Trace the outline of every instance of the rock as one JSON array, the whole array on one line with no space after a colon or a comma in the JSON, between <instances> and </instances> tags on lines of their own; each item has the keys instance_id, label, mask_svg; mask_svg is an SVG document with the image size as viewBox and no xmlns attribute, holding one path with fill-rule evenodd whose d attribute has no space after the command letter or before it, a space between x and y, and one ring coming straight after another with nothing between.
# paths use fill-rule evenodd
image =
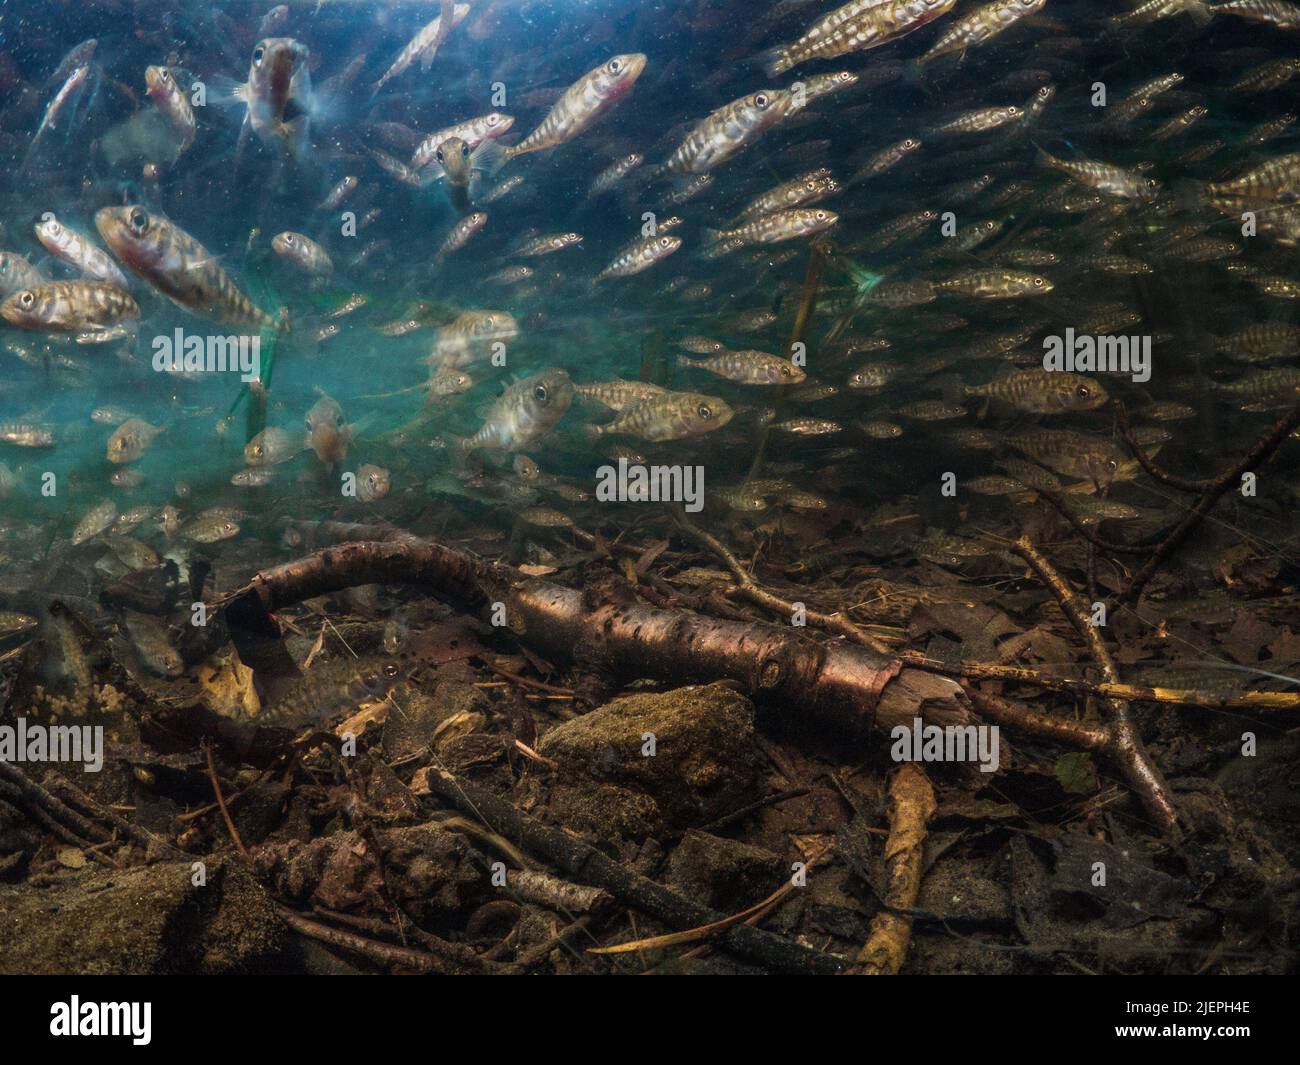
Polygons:
<instances>
[{"instance_id":1,"label":"rock","mask_svg":"<svg viewBox=\"0 0 1300 1065\"><path fill-rule=\"evenodd\" d=\"M25 887L0 888L0 972L32 974L223 974L263 970L274 963L287 945L288 931L275 912L269 896L247 869L238 863L215 860L207 864L205 886L195 886L190 862L170 862L118 872L90 866L74 878L42 892Z\"/></svg>"},{"instance_id":2,"label":"rock","mask_svg":"<svg viewBox=\"0 0 1300 1065\"><path fill-rule=\"evenodd\" d=\"M441 680L431 694L414 689L401 698L401 713L390 713L384 727L382 745L385 758L389 763L398 762L417 754L430 746L440 724L458 715L469 717L486 715L492 704L482 691L470 684L451 680Z\"/></svg>"},{"instance_id":3,"label":"rock","mask_svg":"<svg viewBox=\"0 0 1300 1065\"><path fill-rule=\"evenodd\" d=\"M789 874L778 856L769 851L695 830L689 830L673 853L669 866L668 883L697 902L726 913L736 912L754 904L771 894Z\"/></svg>"},{"instance_id":4,"label":"rock","mask_svg":"<svg viewBox=\"0 0 1300 1065\"><path fill-rule=\"evenodd\" d=\"M356 831L338 832L303 844L295 841L265 844L253 851L254 869L272 886L278 896L303 909L313 904L344 912L383 912L396 903L423 925L449 930L460 926L473 909L496 896L486 872L479 867L472 849L462 835L427 824L376 829L373 837L383 855L382 872L368 840Z\"/></svg>"},{"instance_id":5,"label":"rock","mask_svg":"<svg viewBox=\"0 0 1300 1065\"><path fill-rule=\"evenodd\" d=\"M550 730L539 744L538 752L560 764L560 776L554 794L557 816L572 827L615 834L642 835L656 827L683 827L717 818L752 800L759 781L759 760L754 740L754 711L751 702L726 686L690 686L666 693L642 694L621 698ZM593 795L593 781L606 787Z\"/></svg>"}]
</instances>

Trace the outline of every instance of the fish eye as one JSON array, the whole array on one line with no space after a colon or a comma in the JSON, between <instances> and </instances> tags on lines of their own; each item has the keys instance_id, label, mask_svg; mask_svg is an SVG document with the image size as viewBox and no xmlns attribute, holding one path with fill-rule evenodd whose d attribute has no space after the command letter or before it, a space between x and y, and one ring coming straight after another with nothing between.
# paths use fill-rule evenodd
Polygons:
<instances>
[{"instance_id":1,"label":"fish eye","mask_svg":"<svg viewBox=\"0 0 1300 1065\"><path fill-rule=\"evenodd\" d=\"M260 45L255 48L252 57L254 64L260 64L264 58L265 52L264 48Z\"/></svg>"},{"instance_id":2,"label":"fish eye","mask_svg":"<svg viewBox=\"0 0 1300 1065\"><path fill-rule=\"evenodd\" d=\"M285 234L283 239L286 245L292 246L294 242L294 238L292 234Z\"/></svg>"},{"instance_id":3,"label":"fish eye","mask_svg":"<svg viewBox=\"0 0 1300 1065\"><path fill-rule=\"evenodd\" d=\"M490 126L494 126L500 123L500 117L495 113L488 116L487 123Z\"/></svg>"},{"instance_id":4,"label":"fish eye","mask_svg":"<svg viewBox=\"0 0 1300 1065\"><path fill-rule=\"evenodd\" d=\"M1035 287L1042 287L1044 283L1044 279L1040 277L1034 277L1033 283Z\"/></svg>"},{"instance_id":5,"label":"fish eye","mask_svg":"<svg viewBox=\"0 0 1300 1065\"><path fill-rule=\"evenodd\" d=\"M384 666L383 671L384 676L390 678L396 677L399 671L397 665L392 663L389 663Z\"/></svg>"},{"instance_id":6,"label":"fish eye","mask_svg":"<svg viewBox=\"0 0 1300 1065\"><path fill-rule=\"evenodd\" d=\"M617 74L621 71L622 67L621 61L617 59L613 59L609 63L607 68L610 74Z\"/></svg>"},{"instance_id":7,"label":"fish eye","mask_svg":"<svg viewBox=\"0 0 1300 1065\"><path fill-rule=\"evenodd\" d=\"M791 368L783 365L780 369L780 375L787 378L792 376L792 372Z\"/></svg>"},{"instance_id":8,"label":"fish eye","mask_svg":"<svg viewBox=\"0 0 1300 1065\"><path fill-rule=\"evenodd\" d=\"M148 214L142 209L137 207L131 211L128 217L128 223L133 230L138 233L143 233L148 223Z\"/></svg>"},{"instance_id":9,"label":"fish eye","mask_svg":"<svg viewBox=\"0 0 1300 1065\"><path fill-rule=\"evenodd\" d=\"M665 236L660 239L660 245L665 248L669 247L671 243L671 238Z\"/></svg>"},{"instance_id":10,"label":"fish eye","mask_svg":"<svg viewBox=\"0 0 1300 1065\"><path fill-rule=\"evenodd\" d=\"M1019 113L1019 107L1012 105L1007 108L1007 114L1014 115Z\"/></svg>"},{"instance_id":11,"label":"fish eye","mask_svg":"<svg viewBox=\"0 0 1300 1065\"><path fill-rule=\"evenodd\" d=\"M1086 398L1091 395L1091 390L1085 385L1079 385L1076 390L1076 394L1081 398Z\"/></svg>"},{"instance_id":12,"label":"fish eye","mask_svg":"<svg viewBox=\"0 0 1300 1065\"><path fill-rule=\"evenodd\" d=\"M436 158L437 162L442 163L444 160L444 155L443 151L441 147L439 147L436 152Z\"/></svg>"},{"instance_id":13,"label":"fish eye","mask_svg":"<svg viewBox=\"0 0 1300 1065\"><path fill-rule=\"evenodd\" d=\"M759 93L754 98L754 104L760 109L764 109L768 106L769 100L768 96L764 93Z\"/></svg>"},{"instance_id":14,"label":"fish eye","mask_svg":"<svg viewBox=\"0 0 1300 1065\"><path fill-rule=\"evenodd\" d=\"M470 150L468 144L462 144L461 152L462 158L468 158L470 154Z\"/></svg>"},{"instance_id":15,"label":"fish eye","mask_svg":"<svg viewBox=\"0 0 1300 1065\"><path fill-rule=\"evenodd\" d=\"M701 419L708 420L712 418L713 413L710 407L704 404L702 404L697 407L697 413Z\"/></svg>"},{"instance_id":16,"label":"fish eye","mask_svg":"<svg viewBox=\"0 0 1300 1065\"><path fill-rule=\"evenodd\" d=\"M904 147L911 149L917 147L918 143L916 140L910 138L904 141Z\"/></svg>"},{"instance_id":17,"label":"fish eye","mask_svg":"<svg viewBox=\"0 0 1300 1065\"><path fill-rule=\"evenodd\" d=\"M26 309L30 309L34 304L35 300L34 293L29 290L24 290L19 297L19 304Z\"/></svg>"},{"instance_id":18,"label":"fish eye","mask_svg":"<svg viewBox=\"0 0 1300 1065\"><path fill-rule=\"evenodd\" d=\"M534 397L538 402L543 403L547 401L549 393L544 385L538 385L533 390Z\"/></svg>"}]
</instances>

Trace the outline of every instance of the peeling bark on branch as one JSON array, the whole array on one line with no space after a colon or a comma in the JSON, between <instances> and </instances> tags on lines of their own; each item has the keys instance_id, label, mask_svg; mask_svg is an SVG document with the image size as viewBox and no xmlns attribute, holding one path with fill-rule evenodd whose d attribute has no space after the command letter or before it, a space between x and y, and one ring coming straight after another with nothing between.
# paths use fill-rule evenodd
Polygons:
<instances>
[{"instance_id":1,"label":"peeling bark on branch","mask_svg":"<svg viewBox=\"0 0 1300 1065\"><path fill-rule=\"evenodd\" d=\"M516 571L427 540L405 540L341 544L258 574L249 585L225 599L227 616L258 606L267 611L348 587L372 583L422 585L462 609L475 609L495 601L503 604L511 628L529 645L549 655L570 658L578 649L617 676L686 683L730 680L751 697L787 714L799 715L832 728L862 729L873 724L886 730L917 718L942 726L975 723L967 699L956 682L904 666L900 660L854 644L818 642L794 630L766 624L720 620L681 610L668 610L627 603L591 603L578 591L545 581L525 578Z\"/></svg>"}]
</instances>

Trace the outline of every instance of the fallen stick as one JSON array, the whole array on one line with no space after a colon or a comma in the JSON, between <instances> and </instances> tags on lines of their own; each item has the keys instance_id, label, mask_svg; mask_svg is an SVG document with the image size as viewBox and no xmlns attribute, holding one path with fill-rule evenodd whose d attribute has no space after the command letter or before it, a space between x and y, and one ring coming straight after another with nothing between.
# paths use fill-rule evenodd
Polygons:
<instances>
[{"instance_id":1,"label":"fallen stick","mask_svg":"<svg viewBox=\"0 0 1300 1065\"><path fill-rule=\"evenodd\" d=\"M885 882L882 902L889 908L873 917L869 936L850 971L851 975L895 975L901 970L911 938L912 918L903 912L915 909L923 870L923 852L928 822L938 808L934 791L922 767L915 763L904 763L894 772L889 785L888 812L890 828L885 848Z\"/></svg>"},{"instance_id":2,"label":"fallen stick","mask_svg":"<svg viewBox=\"0 0 1300 1065\"><path fill-rule=\"evenodd\" d=\"M967 699L955 681L903 665L900 660L854 644L818 642L791 627L714 619L682 610L665 610L632 603L588 601L582 592L542 580L525 578L511 567L489 562L425 539L342 544L259 573L248 585L222 599L226 613L269 612L309 598L361 584L405 584L425 587L466 610L499 603L511 629L524 641L547 654L570 659L578 649L614 676L669 680L679 684L729 680L750 697L833 728L861 730L873 724L885 730L918 718L940 726L974 724Z\"/></svg>"},{"instance_id":3,"label":"fallen stick","mask_svg":"<svg viewBox=\"0 0 1300 1065\"><path fill-rule=\"evenodd\" d=\"M385 943L342 929L328 926L307 918L285 907L277 905L276 910L280 917L295 931L304 936L361 956L380 966L405 968L420 973L447 973L465 971L462 966L456 966L429 953Z\"/></svg>"},{"instance_id":4,"label":"fallen stick","mask_svg":"<svg viewBox=\"0 0 1300 1065\"><path fill-rule=\"evenodd\" d=\"M1125 776L1163 832L1176 841L1181 837L1177 813L1160 772L1151 761L1132 722L1127 701L1115 698L1105 698L1110 717L1106 727L1107 739L1104 752ZM1119 676L1113 659L1074 591L1026 537L1022 536L1011 549L1025 560L1056 597L1065 615L1088 645L1107 683L1119 683Z\"/></svg>"},{"instance_id":5,"label":"fallen stick","mask_svg":"<svg viewBox=\"0 0 1300 1065\"><path fill-rule=\"evenodd\" d=\"M1203 495L1172 531L1161 541L1118 598L1120 604L1131 604L1137 602L1146 586L1166 559L1187 540L1224 494L1241 483L1242 475L1263 463L1281 444L1300 423L1300 404L1283 415L1240 461L1212 481L1202 482L1206 485Z\"/></svg>"},{"instance_id":6,"label":"fallen stick","mask_svg":"<svg viewBox=\"0 0 1300 1065\"><path fill-rule=\"evenodd\" d=\"M517 810L509 801L434 764L427 771L428 788L470 817L479 818L493 830L540 855L574 879L606 890L626 905L650 915L679 932L724 920L726 916L689 900L618 863L594 847L557 828L551 828ZM798 945L757 928L743 924L724 930L715 941L731 952L760 963L773 970L791 974L834 974L843 971L846 963L830 955Z\"/></svg>"},{"instance_id":7,"label":"fallen stick","mask_svg":"<svg viewBox=\"0 0 1300 1065\"><path fill-rule=\"evenodd\" d=\"M944 662L917 651L903 651L898 655L905 663L951 676L999 680L1036 686L1051 691L1083 697L1115 698L1221 711L1263 711L1300 710L1300 693L1256 691L1229 693L1123 683L1095 682L1058 676L1026 667L971 661Z\"/></svg>"},{"instance_id":8,"label":"fallen stick","mask_svg":"<svg viewBox=\"0 0 1300 1065\"><path fill-rule=\"evenodd\" d=\"M795 612L794 603L764 589L739 562L731 551L716 537L689 522L677 508L672 513L682 531L721 559L737 582L737 592L757 605L792 618ZM827 614L805 608L803 616L822 629L849 638L882 654L890 653L886 648L849 619L837 614Z\"/></svg>"}]
</instances>

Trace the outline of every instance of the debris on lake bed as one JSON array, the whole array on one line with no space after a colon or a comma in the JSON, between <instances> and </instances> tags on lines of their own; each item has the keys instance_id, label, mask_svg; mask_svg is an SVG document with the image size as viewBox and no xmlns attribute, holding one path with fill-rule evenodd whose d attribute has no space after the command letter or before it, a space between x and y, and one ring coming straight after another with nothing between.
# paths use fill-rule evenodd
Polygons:
<instances>
[{"instance_id":1,"label":"debris on lake bed","mask_svg":"<svg viewBox=\"0 0 1300 1065\"><path fill-rule=\"evenodd\" d=\"M62 6L34 0L0 49L0 588L0 972L37 975L330 974L1266 975L1297 971L1300 722L1300 319L1300 159L1293 107L1295 5L1271 0L1097 5L1078 0L607 3L324 0L265 6L162 0L155 19L107 0Z\"/></svg>"}]
</instances>

